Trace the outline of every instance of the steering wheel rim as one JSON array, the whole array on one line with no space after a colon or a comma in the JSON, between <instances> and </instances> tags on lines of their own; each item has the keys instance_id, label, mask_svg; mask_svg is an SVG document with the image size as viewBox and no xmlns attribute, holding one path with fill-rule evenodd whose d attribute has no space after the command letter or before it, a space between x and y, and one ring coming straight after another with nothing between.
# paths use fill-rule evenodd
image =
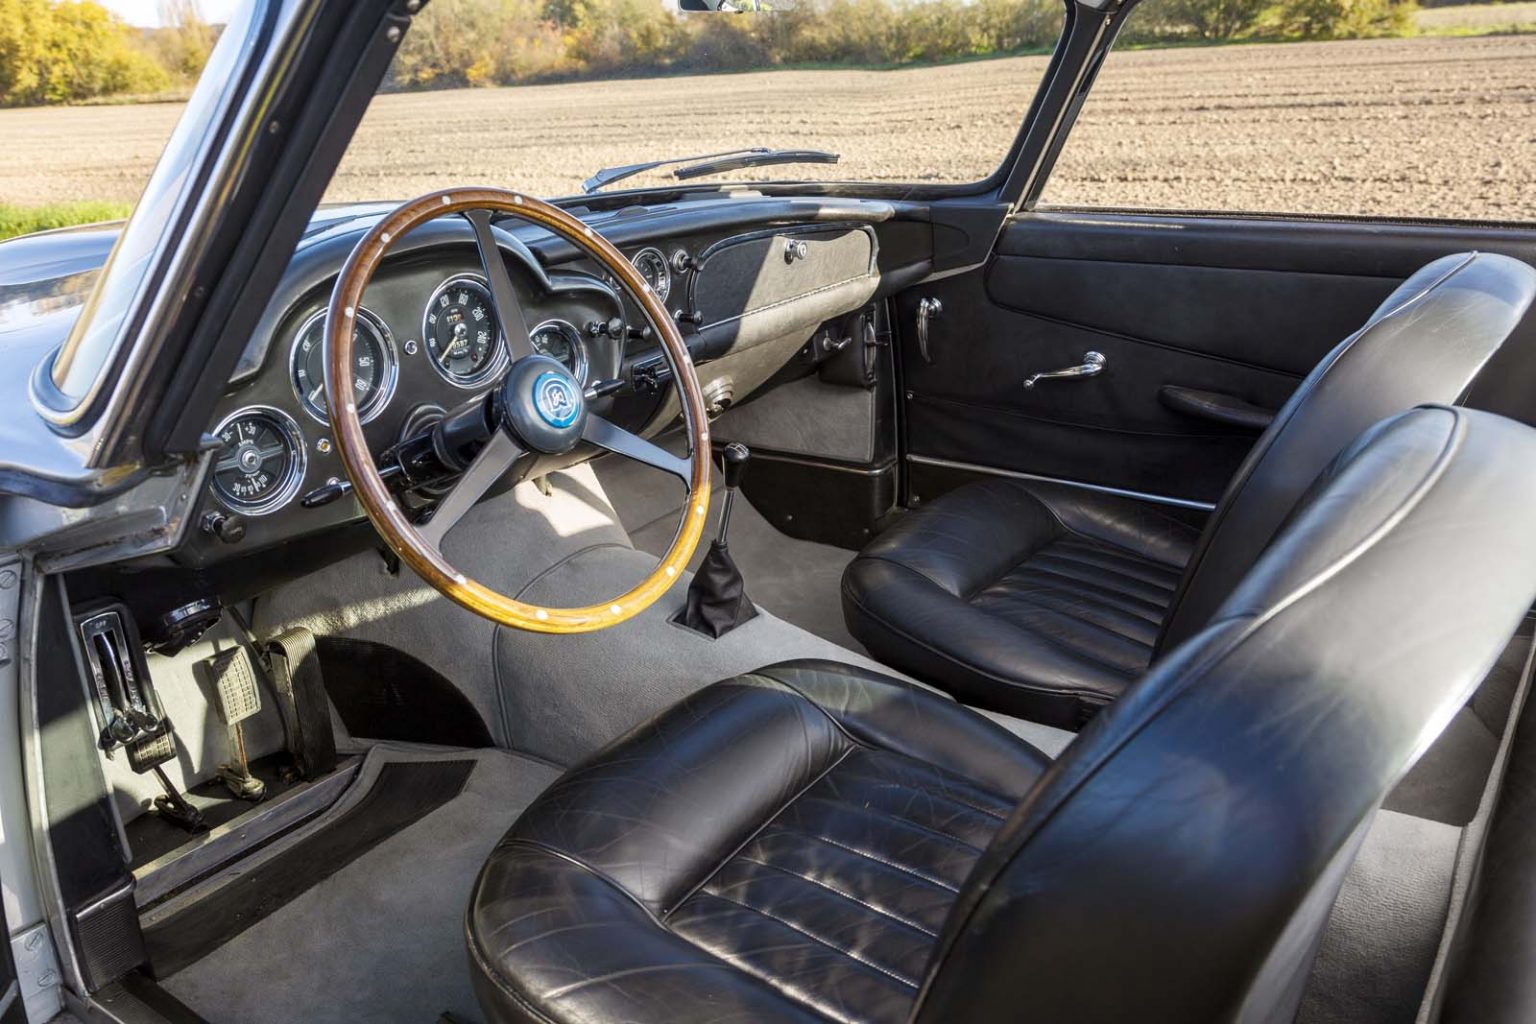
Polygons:
<instances>
[{"instance_id":1,"label":"steering wheel rim","mask_svg":"<svg viewBox=\"0 0 1536 1024\"><path fill-rule=\"evenodd\" d=\"M643 277L610 242L571 214L546 202L511 190L478 187L438 191L406 202L382 219L358 242L344 264L330 298L325 325L325 390L336 446L354 491L378 533L407 566L444 596L472 612L509 627L541 633L568 634L589 632L617 625L647 609L678 580L696 548L706 522L709 503L710 449L706 408L691 358L674 322ZM615 599L578 607L548 607L524 602L491 588L451 565L441 552L441 537L511 465L514 457L534 451L504 422L493 425L491 439L438 505L429 523L411 523L381 476L366 442L353 391L352 354L354 321L364 293L393 241L432 218L462 214L473 228L502 337L514 356L495 389L505 388L522 362L548 359L535 354L490 223L490 213L505 213L541 226L575 245L615 278L640 307L656 333L676 384L690 449L686 462L586 410L579 380L575 385L583 423L578 440L649 464L684 479L689 489L673 541L653 572L633 588ZM514 339L513 314L524 353ZM507 445L523 446L509 455Z\"/></svg>"}]
</instances>

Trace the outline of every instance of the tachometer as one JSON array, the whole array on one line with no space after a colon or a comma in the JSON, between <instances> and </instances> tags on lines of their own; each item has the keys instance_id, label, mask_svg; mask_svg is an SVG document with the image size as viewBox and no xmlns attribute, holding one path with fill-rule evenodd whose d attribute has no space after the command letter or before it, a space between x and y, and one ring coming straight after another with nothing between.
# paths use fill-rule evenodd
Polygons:
<instances>
[{"instance_id":1,"label":"tachometer","mask_svg":"<svg viewBox=\"0 0 1536 1024\"><path fill-rule=\"evenodd\" d=\"M462 387L474 387L490 379L507 364L506 347L496 323L491 295L484 282L475 277L461 276L446 281L431 295L424 315L423 337L426 353L435 369L452 383Z\"/></svg>"},{"instance_id":2,"label":"tachometer","mask_svg":"<svg viewBox=\"0 0 1536 1024\"><path fill-rule=\"evenodd\" d=\"M581 384L586 384L587 360L585 345L580 333L574 325L559 319L551 319L540 324L530 332L530 341L534 350L555 359L563 364Z\"/></svg>"},{"instance_id":3,"label":"tachometer","mask_svg":"<svg viewBox=\"0 0 1536 1024\"><path fill-rule=\"evenodd\" d=\"M354 328L352 361L353 383L360 421L367 422L383 410L393 392L398 374L398 363L390 333L382 321L366 309L359 309ZM293 387L306 412L322 423L328 423L324 384L324 338L325 312L321 311L305 321L297 333L290 358L290 367Z\"/></svg>"},{"instance_id":4,"label":"tachometer","mask_svg":"<svg viewBox=\"0 0 1536 1024\"><path fill-rule=\"evenodd\" d=\"M658 299L665 302L669 296L671 284L671 270L668 260L657 248L647 248L639 251L631 258L631 262L648 283Z\"/></svg>"},{"instance_id":5,"label":"tachometer","mask_svg":"<svg viewBox=\"0 0 1536 1024\"><path fill-rule=\"evenodd\" d=\"M283 506L296 494L304 477L305 455L302 435L292 418L277 409L252 405L226 418L215 431L222 444L213 458L212 485L216 496L231 509L252 516L266 514Z\"/></svg>"}]
</instances>

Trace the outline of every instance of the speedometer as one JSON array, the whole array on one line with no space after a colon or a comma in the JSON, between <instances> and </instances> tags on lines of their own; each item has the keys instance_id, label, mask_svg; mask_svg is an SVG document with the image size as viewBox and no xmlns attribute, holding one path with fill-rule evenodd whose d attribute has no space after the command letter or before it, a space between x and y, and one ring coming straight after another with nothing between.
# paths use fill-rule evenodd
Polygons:
<instances>
[{"instance_id":1,"label":"speedometer","mask_svg":"<svg viewBox=\"0 0 1536 1024\"><path fill-rule=\"evenodd\" d=\"M280 508L292 498L300 486L304 475L305 457L302 435L292 418L277 409L252 405L226 418L214 431L221 444L214 457L211 486L219 499L233 510L252 516L265 514Z\"/></svg>"},{"instance_id":2,"label":"speedometer","mask_svg":"<svg viewBox=\"0 0 1536 1024\"><path fill-rule=\"evenodd\" d=\"M450 382L462 387L473 387L493 378L507 363L506 348L494 314L494 304L486 284L477 277L461 276L446 281L433 292L424 314L423 338L427 355L434 368Z\"/></svg>"},{"instance_id":3,"label":"speedometer","mask_svg":"<svg viewBox=\"0 0 1536 1024\"><path fill-rule=\"evenodd\" d=\"M359 308L354 327L352 359L353 385L360 420L366 423L383 410L393 392L398 374L398 365L391 336L382 321L369 311ZM325 312L321 311L306 320L297 333L290 358L290 367L293 387L306 412L322 423L328 423L324 384L324 342Z\"/></svg>"},{"instance_id":4,"label":"speedometer","mask_svg":"<svg viewBox=\"0 0 1536 1024\"><path fill-rule=\"evenodd\" d=\"M671 270L667 258L656 248L647 248L639 251L631 258L631 262L650 286L658 299L665 302L669 295L671 284Z\"/></svg>"}]
</instances>

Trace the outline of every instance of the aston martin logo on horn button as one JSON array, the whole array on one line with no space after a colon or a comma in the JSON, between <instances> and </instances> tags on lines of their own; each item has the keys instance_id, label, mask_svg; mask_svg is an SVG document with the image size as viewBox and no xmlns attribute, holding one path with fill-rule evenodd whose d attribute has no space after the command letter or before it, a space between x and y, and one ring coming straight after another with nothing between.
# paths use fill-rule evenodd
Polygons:
<instances>
[{"instance_id":1,"label":"aston martin logo on horn button","mask_svg":"<svg viewBox=\"0 0 1536 1024\"><path fill-rule=\"evenodd\" d=\"M575 386L569 378L557 372L550 371L538 375L533 384L533 400L535 408L542 419L552 427L563 428L570 426L579 417L581 397Z\"/></svg>"}]
</instances>

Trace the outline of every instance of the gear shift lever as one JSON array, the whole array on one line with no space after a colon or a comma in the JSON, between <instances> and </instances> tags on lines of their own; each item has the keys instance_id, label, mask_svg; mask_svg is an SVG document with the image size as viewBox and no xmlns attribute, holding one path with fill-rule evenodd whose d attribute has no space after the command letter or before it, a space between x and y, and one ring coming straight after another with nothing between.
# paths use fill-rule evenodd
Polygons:
<instances>
[{"instance_id":1,"label":"gear shift lever","mask_svg":"<svg viewBox=\"0 0 1536 1024\"><path fill-rule=\"evenodd\" d=\"M736 493L745 475L751 452L747 446L738 442L730 442L722 450L723 475L725 492L722 502L717 541L723 548L728 546L728 531L731 513Z\"/></svg>"},{"instance_id":2,"label":"gear shift lever","mask_svg":"<svg viewBox=\"0 0 1536 1024\"><path fill-rule=\"evenodd\" d=\"M717 537L695 573L688 591L686 604L675 620L685 627L713 638L718 638L757 615L755 607L745 591L744 581L728 550L727 538L731 514L736 494L744 476L751 455L747 446L733 441L720 449L725 492L721 504L720 522Z\"/></svg>"}]
</instances>

